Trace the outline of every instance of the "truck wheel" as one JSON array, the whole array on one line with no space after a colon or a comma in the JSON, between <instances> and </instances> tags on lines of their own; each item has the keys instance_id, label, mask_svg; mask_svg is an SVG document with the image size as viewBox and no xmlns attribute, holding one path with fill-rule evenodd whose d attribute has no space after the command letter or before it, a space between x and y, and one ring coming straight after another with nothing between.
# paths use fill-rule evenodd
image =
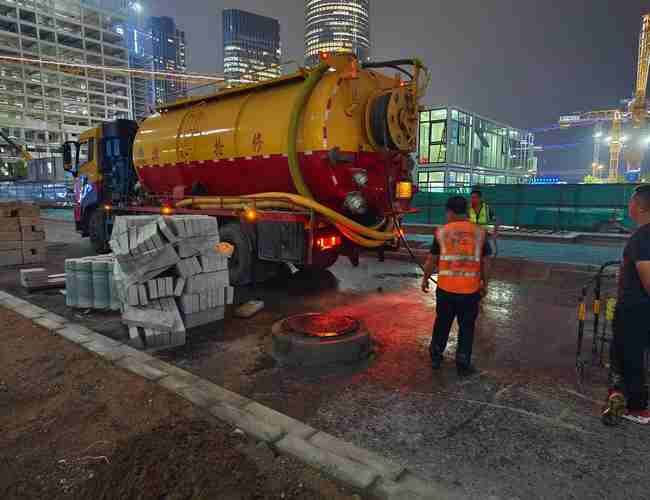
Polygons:
<instances>
[{"instance_id":1,"label":"truck wheel","mask_svg":"<svg viewBox=\"0 0 650 500\"><path fill-rule=\"evenodd\" d=\"M220 228L220 240L229 243L235 248L233 254L229 260L229 272L231 285L238 286L250 284L253 261L252 245L249 239L243 231L240 225L235 223L230 223Z\"/></svg>"},{"instance_id":2,"label":"truck wheel","mask_svg":"<svg viewBox=\"0 0 650 500\"><path fill-rule=\"evenodd\" d=\"M99 209L95 209L90 215L88 221L88 231L91 242L95 250L99 254L105 254L110 252L109 241L109 236L106 227L104 212Z\"/></svg>"}]
</instances>

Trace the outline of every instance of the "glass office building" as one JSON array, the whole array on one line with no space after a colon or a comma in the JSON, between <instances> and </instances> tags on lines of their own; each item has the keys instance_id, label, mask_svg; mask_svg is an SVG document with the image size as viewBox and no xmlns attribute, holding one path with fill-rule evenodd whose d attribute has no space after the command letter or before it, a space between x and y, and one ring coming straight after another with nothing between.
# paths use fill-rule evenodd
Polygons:
<instances>
[{"instance_id":1,"label":"glass office building","mask_svg":"<svg viewBox=\"0 0 650 500\"><path fill-rule=\"evenodd\" d=\"M360 61L367 61L370 56L370 41L369 0L306 0L306 9L305 56L307 66L317 65L321 52L353 52Z\"/></svg>"},{"instance_id":2,"label":"glass office building","mask_svg":"<svg viewBox=\"0 0 650 500\"><path fill-rule=\"evenodd\" d=\"M148 19L147 31L151 33L151 38L153 57L153 66L156 71L175 73L187 73L187 60L185 36L185 32L177 28L174 20L169 17L152 17ZM172 102L186 96L188 88L187 82L183 80L168 79L166 80L156 80L154 88L156 105Z\"/></svg>"},{"instance_id":3,"label":"glass office building","mask_svg":"<svg viewBox=\"0 0 650 500\"><path fill-rule=\"evenodd\" d=\"M531 133L505 125L458 108L446 107L434 107L420 111L416 181L421 191L435 191L447 187L480 185L525 183L537 174L537 163L534 154L534 137Z\"/></svg>"},{"instance_id":4,"label":"glass office building","mask_svg":"<svg viewBox=\"0 0 650 500\"><path fill-rule=\"evenodd\" d=\"M280 26L279 22L275 19L236 9L225 9L223 13L223 61L224 73L227 83L234 84L265 80L278 77L281 73L280 62L281 57Z\"/></svg>"}]
</instances>

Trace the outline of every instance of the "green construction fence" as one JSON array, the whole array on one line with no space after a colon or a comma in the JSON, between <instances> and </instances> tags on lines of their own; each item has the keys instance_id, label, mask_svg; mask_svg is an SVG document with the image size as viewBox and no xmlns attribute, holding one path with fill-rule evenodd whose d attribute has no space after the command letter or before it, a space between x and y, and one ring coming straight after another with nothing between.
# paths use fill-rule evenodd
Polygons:
<instances>
[{"instance_id":1,"label":"green construction fence","mask_svg":"<svg viewBox=\"0 0 650 500\"><path fill-rule=\"evenodd\" d=\"M493 210L500 225L536 229L545 229L557 231L570 231L597 232L619 225L628 229L634 226L628 215L628 203L637 184L580 184L536 185L518 184L507 185L479 186L485 200ZM472 188L448 188L441 192L420 192L414 196L412 207L417 209L418 213L410 214L405 218L405 224L423 224L432 225L445 223L445 203L450 196L461 195L469 198Z\"/></svg>"}]
</instances>

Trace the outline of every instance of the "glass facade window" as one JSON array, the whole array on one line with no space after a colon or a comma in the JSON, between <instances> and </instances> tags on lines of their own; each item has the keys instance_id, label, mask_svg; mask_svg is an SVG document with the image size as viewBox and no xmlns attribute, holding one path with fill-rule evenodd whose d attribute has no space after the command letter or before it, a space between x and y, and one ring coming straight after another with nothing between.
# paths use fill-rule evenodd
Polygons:
<instances>
[{"instance_id":1,"label":"glass facade window","mask_svg":"<svg viewBox=\"0 0 650 500\"><path fill-rule=\"evenodd\" d=\"M305 57L307 66L317 65L322 52L350 52L355 54L360 61L367 61L370 56L370 39L369 0L306 0L305 44Z\"/></svg>"},{"instance_id":2,"label":"glass facade window","mask_svg":"<svg viewBox=\"0 0 650 500\"><path fill-rule=\"evenodd\" d=\"M530 133L522 131L456 108L441 107L422 110L420 116L418 147L418 181L421 190L439 189L438 183L443 182L445 187L503 183L522 183L532 176L536 175L536 159L534 155L534 136ZM444 175L442 180L431 181L430 176L435 173Z\"/></svg>"},{"instance_id":3,"label":"glass facade window","mask_svg":"<svg viewBox=\"0 0 650 500\"><path fill-rule=\"evenodd\" d=\"M226 81L230 84L234 84L265 80L279 77L281 73L280 65L281 61L280 23L275 19L236 9L225 9L223 13L223 49L224 59L223 64Z\"/></svg>"}]
</instances>

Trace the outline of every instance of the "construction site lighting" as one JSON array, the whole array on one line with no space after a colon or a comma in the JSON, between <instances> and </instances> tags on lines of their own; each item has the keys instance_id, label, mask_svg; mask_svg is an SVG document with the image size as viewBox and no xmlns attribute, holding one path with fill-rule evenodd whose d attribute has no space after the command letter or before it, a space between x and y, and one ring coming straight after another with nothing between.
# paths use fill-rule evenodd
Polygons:
<instances>
[{"instance_id":1,"label":"construction site lighting","mask_svg":"<svg viewBox=\"0 0 650 500\"><path fill-rule=\"evenodd\" d=\"M602 132L598 132L596 133L595 133L593 137L599 139L597 138L601 138L603 135L603 133Z\"/></svg>"}]
</instances>

